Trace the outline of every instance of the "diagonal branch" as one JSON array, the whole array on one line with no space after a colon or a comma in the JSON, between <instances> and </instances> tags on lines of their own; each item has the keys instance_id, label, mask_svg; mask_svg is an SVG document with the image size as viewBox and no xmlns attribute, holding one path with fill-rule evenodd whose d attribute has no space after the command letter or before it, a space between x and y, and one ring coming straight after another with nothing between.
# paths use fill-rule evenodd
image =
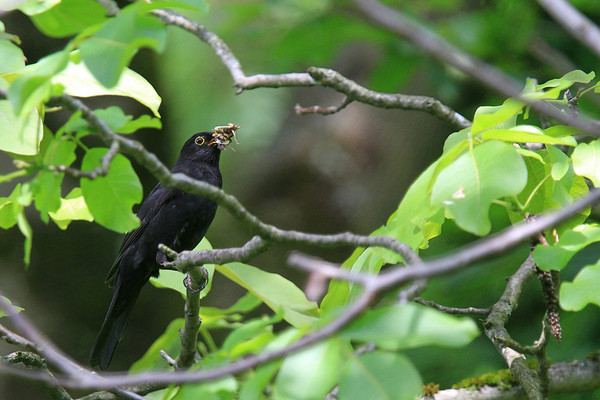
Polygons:
<instances>
[{"instance_id":1,"label":"diagonal branch","mask_svg":"<svg viewBox=\"0 0 600 400\"><path fill-rule=\"evenodd\" d=\"M571 4L565 0L537 0L540 6L544 8L547 12L575 38L584 44L594 52L600 58L600 28L593 22L580 12Z\"/></svg>"},{"instance_id":2,"label":"diagonal branch","mask_svg":"<svg viewBox=\"0 0 600 400\"><path fill-rule=\"evenodd\" d=\"M412 266L392 269L364 282L362 294L335 319L312 333L302 337L297 342L278 350L256 354L213 369L164 373L144 373L135 375L117 374L108 376L83 374L57 376L57 382L66 387L103 389L151 382L156 385L173 383L177 384L217 379L226 375L240 373L304 348L327 338L340 330L363 312L377 295L384 293L411 281L439 276L465 267L516 246L525 240L548 228L558 224L600 199L600 190L593 190L584 198L578 200L564 209L538 217L534 222L517 224L497 234L480 240L457 251L437 260L418 262ZM46 377L38 374L29 377L33 379L47 381Z\"/></svg>"},{"instance_id":3,"label":"diagonal branch","mask_svg":"<svg viewBox=\"0 0 600 400\"><path fill-rule=\"evenodd\" d=\"M427 28L413 21L401 12L382 3L377 0L353 0L366 19L389 31L406 38L433 57L455 67L464 72L486 86L507 97L511 97L529 105L538 112L555 119L565 124L574 126L594 136L600 136L600 122L593 120L585 120L571 114L564 113L554 108L547 103L539 101L530 101L520 95L521 87L515 80L498 69L480 60L458 48Z\"/></svg>"}]
</instances>

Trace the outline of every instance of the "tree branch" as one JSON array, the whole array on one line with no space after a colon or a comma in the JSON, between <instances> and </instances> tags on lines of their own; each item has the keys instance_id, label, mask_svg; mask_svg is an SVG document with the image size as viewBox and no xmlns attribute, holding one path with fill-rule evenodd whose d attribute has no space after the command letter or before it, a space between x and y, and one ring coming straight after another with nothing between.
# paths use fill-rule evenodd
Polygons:
<instances>
[{"instance_id":1,"label":"tree branch","mask_svg":"<svg viewBox=\"0 0 600 400\"><path fill-rule=\"evenodd\" d=\"M240 62L229 47L222 39L202 25L190 20L184 16L170 10L159 9L151 12L165 24L177 26L192 33L213 48L216 54L232 76L238 94L243 91L263 87L275 88L282 87L303 87L320 85L331 88L347 96L340 106L326 107L317 106L306 108L296 105L295 109L298 114L316 113L327 115L337 112L353 101L358 101L378 107L425 111L460 129L470 126L470 121L437 100L430 97L380 93L369 90L346 78L338 72L332 70L313 67L309 68L308 73L262 74L246 76Z\"/></svg>"},{"instance_id":2,"label":"tree branch","mask_svg":"<svg viewBox=\"0 0 600 400\"><path fill-rule=\"evenodd\" d=\"M314 332L303 337L294 343L279 350L252 355L224 366L208 370L165 373L145 373L134 375L115 374L110 376L81 374L57 376L58 382L65 387L102 389L151 382L155 384L178 384L216 379L226 375L239 373L294 352L325 339L341 329L363 312L377 295L398 287L413 280L424 279L445 274L497 254L515 246L524 240L544 230L561 222L600 199L600 190L593 190L586 197L561 210L545 215L539 216L534 222L517 224L499 233L480 240L442 258L435 260L418 262L411 266L392 269L378 275L372 280L365 280L362 294L335 319ZM37 375L29 378L41 380L46 380L45 376Z\"/></svg>"},{"instance_id":3,"label":"tree branch","mask_svg":"<svg viewBox=\"0 0 600 400\"><path fill-rule=\"evenodd\" d=\"M537 0L540 6L542 7L561 25L575 38L584 44L595 53L597 57L600 57L600 28L567 1L563 0Z\"/></svg>"},{"instance_id":4,"label":"tree branch","mask_svg":"<svg viewBox=\"0 0 600 400\"><path fill-rule=\"evenodd\" d=\"M588 359L580 361L562 362L552 364L549 368L549 394L573 393L594 390L600 388L600 361L597 359ZM487 386L476 389L452 389L442 390L430 397L421 397L422 400L515 400L528 399L522 387L518 386L509 389Z\"/></svg>"},{"instance_id":5,"label":"tree branch","mask_svg":"<svg viewBox=\"0 0 600 400\"><path fill-rule=\"evenodd\" d=\"M484 62L461 50L422 25L415 22L399 11L375 0L353 0L364 16L371 22L409 40L436 59L449 64L464 72L486 86L507 97L511 97L529 105L538 112L555 119L565 124L574 126L594 136L600 136L600 125L598 121L581 119L574 115L561 112L545 102L536 101L532 102L520 95L521 87L515 80L496 68Z\"/></svg>"},{"instance_id":6,"label":"tree branch","mask_svg":"<svg viewBox=\"0 0 600 400\"><path fill-rule=\"evenodd\" d=\"M457 314L472 315L487 316L490 312L492 308L477 308L473 307L461 308L444 306L436 303L432 301L429 301L418 297L414 299L415 302L435 309L442 312L450 314Z\"/></svg>"},{"instance_id":7,"label":"tree branch","mask_svg":"<svg viewBox=\"0 0 600 400\"><path fill-rule=\"evenodd\" d=\"M526 365L526 359L524 355L517 351L509 344L513 341L505 328L512 311L516 308L518 300L524 285L534 275L535 265L531 253L527 259L510 279L503 294L493 307L488 317L484 322L485 334L492 342L505 360L511 372L521 385L530 400L543 400L543 396L539 376Z\"/></svg>"},{"instance_id":8,"label":"tree branch","mask_svg":"<svg viewBox=\"0 0 600 400\"><path fill-rule=\"evenodd\" d=\"M192 366L195 360L197 352L197 343L198 333L201 323L201 319L199 315L200 303L200 296L201 292L205 287L208 280L208 274L204 267L197 267L188 273L185 280L186 292L186 298L184 311L185 319L184 328L181 334L181 349L180 354L175 363L176 368L188 368Z\"/></svg>"},{"instance_id":9,"label":"tree branch","mask_svg":"<svg viewBox=\"0 0 600 400\"><path fill-rule=\"evenodd\" d=\"M470 121L438 100L430 97L400 94L392 94L376 92L368 89L345 77L335 70L323 68L309 67L308 72L320 85L331 88L347 96L346 102L353 101L359 101L380 108L397 108L407 110L413 110L424 111L454 126L459 129L465 128L471 125Z\"/></svg>"}]
</instances>

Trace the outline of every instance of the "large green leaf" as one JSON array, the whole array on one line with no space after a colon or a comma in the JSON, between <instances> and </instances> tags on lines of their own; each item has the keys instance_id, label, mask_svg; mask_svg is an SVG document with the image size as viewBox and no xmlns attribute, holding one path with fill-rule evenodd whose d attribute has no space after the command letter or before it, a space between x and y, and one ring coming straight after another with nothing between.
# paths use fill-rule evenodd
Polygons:
<instances>
[{"instance_id":1,"label":"large green leaf","mask_svg":"<svg viewBox=\"0 0 600 400\"><path fill-rule=\"evenodd\" d=\"M349 359L346 364L341 377L337 399L343 400L412 400L418 398L422 391L422 383L420 375L412 363L404 356L399 354L376 351L371 353L366 353Z\"/></svg>"},{"instance_id":2,"label":"large green leaf","mask_svg":"<svg viewBox=\"0 0 600 400\"><path fill-rule=\"evenodd\" d=\"M20 69L24 67L25 63L25 58L23 53L21 49L11 41L7 39L3 39L0 35L0 60L3 60L0 64L0 73L12 72ZM0 25L0 32L3 32L4 30L2 25Z\"/></svg>"},{"instance_id":3,"label":"large green leaf","mask_svg":"<svg viewBox=\"0 0 600 400\"><path fill-rule=\"evenodd\" d=\"M122 72L139 49L143 47L148 47L162 52L166 39L166 28L158 19L146 13L152 6L142 3L135 3L125 8L114 18L107 21L102 28L80 45L81 57L93 75L107 88L111 88L117 85Z\"/></svg>"},{"instance_id":4,"label":"large green leaf","mask_svg":"<svg viewBox=\"0 0 600 400\"><path fill-rule=\"evenodd\" d=\"M107 175L98 177L92 180L85 178L81 178L81 188L87 205L96 222L114 231L122 233L130 231L139 225L139 220L132 210L132 206L142 201L142 186L128 159L118 153L112 161ZM88 151L82 160L82 170L89 171L101 165L101 159L106 153L108 149L104 148L93 148Z\"/></svg>"},{"instance_id":5,"label":"large green leaf","mask_svg":"<svg viewBox=\"0 0 600 400\"><path fill-rule=\"evenodd\" d=\"M489 141L460 156L455 162L441 172L432 190L431 201L433 205L445 207L455 220L458 226L467 231L482 236L490 232L491 226L489 215L489 209L493 201L502 197L517 195L525 186L527 182L527 169L521 157L512 145L497 141Z\"/></svg>"},{"instance_id":6,"label":"large green leaf","mask_svg":"<svg viewBox=\"0 0 600 400\"><path fill-rule=\"evenodd\" d=\"M34 155L38 153L40 143L43 137L43 128L42 121L38 112L37 108L33 108L30 112L22 116L17 115L14 110L13 106L9 100L0 100L0 150L23 155ZM0 77L0 88L8 88L8 84L4 79Z\"/></svg>"},{"instance_id":7,"label":"large green leaf","mask_svg":"<svg viewBox=\"0 0 600 400\"><path fill-rule=\"evenodd\" d=\"M42 13L37 13L31 17L32 22L41 32L50 37L66 37L74 35L82 31L86 28L103 22L108 20L106 9L98 2L91 2L88 0L61 0L57 5Z\"/></svg>"},{"instance_id":8,"label":"large green leaf","mask_svg":"<svg viewBox=\"0 0 600 400\"><path fill-rule=\"evenodd\" d=\"M594 304L600 307L600 290L597 289L600 287L600 261L595 264L584 267L577 275L572 282L562 282L560 290L560 304L563 309L570 311L580 311L589 304Z\"/></svg>"},{"instance_id":9,"label":"large green leaf","mask_svg":"<svg viewBox=\"0 0 600 400\"><path fill-rule=\"evenodd\" d=\"M21 71L19 71L20 75L12 82L8 91L8 98L13 106L16 115L23 117L27 115L39 105L49 99L52 93L52 87L51 78L65 68L69 60L69 47L64 50L50 55L43 58L34 64L30 64Z\"/></svg>"},{"instance_id":10,"label":"large green leaf","mask_svg":"<svg viewBox=\"0 0 600 400\"><path fill-rule=\"evenodd\" d=\"M384 235L393 237L415 249L427 247L430 239L439 234L444 217L442 210L439 206L431 206L428 194L428 187L439 161L429 166L410 187L396 210L389 218L386 225L373 232L372 235ZM366 249L360 248L355 251L350 258L343 263L342 268L349 269L357 273L377 273L384 264L394 264L402 261L401 256L386 249L374 247ZM360 285L349 283L345 281L333 280L330 284L328 292L322 301L321 308L322 312L328 313L344 305L362 291Z\"/></svg>"},{"instance_id":11,"label":"large green leaf","mask_svg":"<svg viewBox=\"0 0 600 400\"><path fill-rule=\"evenodd\" d=\"M62 0L13 0L11 1L0 1L0 10L7 11L15 9L18 9L27 15L32 15L43 12L53 7Z\"/></svg>"},{"instance_id":12,"label":"large green leaf","mask_svg":"<svg viewBox=\"0 0 600 400\"><path fill-rule=\"evenodd\" d=\"M292 325L296 327L309 327L317 320L318 312L318 308L316 303L308 300L303 292L293 283L280 275L263 271L258 268L248 265L240 263L230 263L226 265L217 265L216 270L228 278L246 289L258 297L268 306L277 313L281 313L284 319Z\"/></svg>"},{"instance_id":13,"label":"large green leaf","mask_svg":"<svg viewBox=\"0 0 600 400\"><path fill-rule=\"evenodd\" d=\"M357 341L376 344L381 348L394 350L436 345L438 346L459 347L466 345L472 341L479 333L477 326L471 318L448 315L430 308L414 304L388 306L371 311L367 313L353 322L340 332L339 337L350 339Z\"/></svg>"},{"instance_id":14,"label":"large green leaf","mask_svg":"<svg viewBox=\"0 0 600 400\"><path fill-rule=\"evenodd\" d=\"M115 87L108 89L100 83L83 63L70 62L64 70L52 78L52 83L64 85L66 92L73 96L82 97L102 96L107 95L121 96L133 98L150 109L158 118L160 116L158 110L161 103L161 98L149 82L143 77L134 71L128 68L124 69Z\"/></svg>"},{"instance_id":15,"label":"large green leaf","mask_svg":"<svg viewBox=\"0 0 600 400\"><path fill-rule=\"evenodd\" d=\"M572 257L580 250L592 243L600 241L600 227L596 225L581 225L566 231L561 235L558 244L550 246L537 246L533 253L534 260L542 270L560 270L564 268Z\"/></svg>"},{"instance_id":16,"label":"large green leaf","mask_svg":"<svg viewBox=\"0 0 600 400\"><path fill-rule=\"evenodd\" d=\"M336 339L329 339L293 354L284 359L273 386L273 398L277 400L322 400L333 388L338 382L344 362L344 354L347 350L342 342Z\"/></svg>"}]
</instances>

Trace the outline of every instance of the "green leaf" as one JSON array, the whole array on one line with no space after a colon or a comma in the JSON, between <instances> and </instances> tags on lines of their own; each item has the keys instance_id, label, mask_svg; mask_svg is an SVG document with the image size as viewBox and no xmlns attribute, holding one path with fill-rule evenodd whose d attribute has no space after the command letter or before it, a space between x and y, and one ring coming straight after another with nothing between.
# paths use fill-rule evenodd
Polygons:
<instances>
[{"instance_id":1,"label":"green leaf","mask_svg":"<svg viewBox=\"0 0 600 400\"><path fill-rule=\"evenodd\" d=\"M17 217L17 224L21 232L25 238L24 245L24 262L27 267L30 262L31 249L32 245L32 238L33 232L31 227L29 223L26 218L25 213L23 208Z\"/></svg>"},{"instance_id":2,"label":"green leaf","mask_svg":"<svg viewBox=\"0 0 600 400\"><path fill-rule=\"evenodd\" d=\"M39 30L47 36L57 38L68 37L76 34L91 26L102 23L108 20L106 16L107 10L98 2L91 2L87 0L63 0L56 1L57 5L42 13L36 13L30 19Z\"/></svg>"},{"instance_id":3,"label":"green leaf","mask_svg":"<svg viewBox=\"0 0 600 400\"><path fill-rule=\"evenodd\" d=\"M410 361L403 355L378 351L370 353L366 353L356 357L351 357L347 362L343 371L339 386L338 399L343 400L412 400L418 397L422 391L422 383L419 373Z\"/></svg>"},{"instance_id":4,"label":"green leaf","mask_svg":"<svg viewBox=\"0 0 600 400\"><path fill-rule=\"evenodd\" d=\"M13 312L18 313L24 310L22 307L17 306L13 305L9 298L8 298L4 296L0 296L3 300L9 304ZM4 311L4 309L0 307L0 318L3 317L7 316L10 314L8 312Z\"/></svg>"},{"instance_id":5,"label":"green leaf","mask_svg":"<svg viewBox=\"0 0 600 400\"><path fill-rule=\"evenodd\" d=\"M560 180L566 175L569 170L569 157L563 152L559 149L550 145L546 146L548 153L551 164L552 162L551 174L552 178L556 181Z\"/></svg>"},{"instance_id":6,"label":"green leaf","mask_svg":"<svg viewBox=\"0 0 600 400\"><path fill-rule=\"evenodd\" d=\"M76 220L84 220L89 222L93 222L93 217L90 213L80 188L74 188L67 197L61 200L59 208L54 212L49 212L50 216L59 228L63 230L67 228L71 221Z\"/></svg>"},{"instance_id":7,"label":"green leaf","mask_svg":"<svg viewBox=\"0 0 600 400\"><path fill-rule=\"evenodd\" d=\"M159 369L163 370L171 368L160 355L160 350L163 350L172 357L176 357L179 353L181 348L180 335L179 331L184 328L185 322L183 318L176 318L168 325L164 333L151 345L143 356L130 367L129 372L140 372L155 369Z\"/></svg>"},{"instance_id":8,"label":"green leaf","mask_svg":"<svg viewBox=\"0 0 600 400\"><path fill-rule=\"evenodd\" d=\"M389 236L409 245L412 249L426 248L430 239L438 233L444 218L443 211L440 207L435 207L430 204L428 193L428 187L439 162L436 162L420 175L418 179L411 185L395 212L390 216L385 226L375 231L371 235L384 235ZM394 264L399 262L403 259L397 254L385 249L373 247L365 250L361 248L357 249L349 259L344 262L342 268L351 270L358 273L377 273L385 263ZM328 313L344 305L361 291L360 285L350 284L345 281L338 281L334 280L330 284L328 292L322 302L321 309L323 313Z\"/></svg>"},{"instance_id":9,"label":"green leaf","mask_svg":"<svg viewBox=\"0 0 600 400\"><path fill-rule=\"evenodd\" d=\"M142 186L128 159L118 153L112 161L107 175L93 180L86 178L81 178L81 187L88 209L98 223L109 229L122 233L130 231L139 225L139 220L132 210L133 205L142 201ZM82 171L90 171L101 165L101 159L109 149L103 148L93 148L88 151L82 160Z\"/></svg>"},{"instance_id":10,"label":"green leaf","mask_svg":"<svg viewBox=\"0 0 600 400\"><path fill-rule=\"evenodd\" d=\"M69 59L69 50L67 47L65 50L55 53L43 58L36 63L29 65L22 70L22 75L18 77L12 82L8 91L8 98L13 106L16 115L22 117L28 115L39 105L49 99L52 93L52 87L51 78L66 67Z\"/></svg>"},{"instance_id":11,"label":"green leaf","mask_svg":"<svg viewBox=\"0 0 600 400\"><path fill-rule=\"evenodd\" d=\"M23 155L34 155L38 153L40 143L43 137L43 126L37 108L32 109L29 113L20 118L15 112L12 105L9 100L0 100L0 125L3 129L0 129L0 150ZM8 83L2 78L0 78L0 88L8 88Z\"/></svg>"},{"instance_id":12,"label":"green leaf","mask_svg":"<svg viewBox=\"0 0 600 400\"><path fill-rule=\"evenodd\" d=\"M196 400L200 399L205 400L224 400L233 399L237 390L238 386L236 379L233 376L229 375L219 379L208 382L202 382L183 385L178 392L171 400Z\"/></svg>"},{"instance_id":13,"label":"green leaf","mask_svg":"<svg viewBox=\"0 0 600 400\"><path fill-rule=\"evenodd\" d=\"M281 320L281 316L276 314L271 317L264 316L260 318L243 322L244 324L232 331L225 340L222 346L222 350L226 351L231 358L236 358L249 353L256 353L275 337L273 333L273 325Z\"/></svg>"},{"instance_id":14,"label":"green leaf","mask_svg":"<svg viewBox=\"0 0 600 400\"><path fill-rule=\"evenodd\" d=\"M47 223L48 221L48 212L55 212L61 205L61 186L64 174L48 170L41 170L32 182L32 187L34 194L36 208L40 211L42 220ZM47 166L70 166L76 159L75 151L77 144L65 136L54 138L44 152L43 163Z\"/></svg>"},{"instance_id":15,"label":"green leaf","mask_svg":"<svg viewBox=\"0 0 600 400\"><path fill-rule=\"evenodd\" d=\"M445 207L455 220L458 226L467 231L482 236L490 232L491 226L489 215L489 209L493 201L502 197L517 195L527 184L527 170L526 165L513 146L499 141L489 141L460 156L455 162L441 172L432 190L431 201L433 205Z\"/></svg>"},{"instance_id":16,"label":"green leaf","mask_svg":"<svg viewBox=\"0 0 600 400\"><path fill-rule=\"evenodd\" d=\"M511 143L515 142L520 143L534 143L551 144L571 146L576 146L577 142L572 136L568 136L561 138L545 135L543 131L535 126L520 125L509 129L491 129L482 133L482 138L484 141L491 140L500 140Z\"/></svg>"},{"instance_id":17,"label":"green leaf","mask_svg":"<svg viewBox=\"0 0 600 400\"><path fill-rule=\"evenodd\" d=\"M162 123L159 119L150 117L149 115L143 115L138 118L127 122L124 126L115 131L118 133L125 134L133 133L141 129L149 128L156 129L162 129Z\"/></svg>"},{"instance_id":18,"label":"green leaf","mask_svg":"<svg viewBox=\"0 0 600 400\"><path fill-rule=\"evenodd\" d=\"M298 328L311 326L317 319L318 313L318 308L315 302L307 300L305 294L293 283L280 275L266 272L252 266L240 263L230 263L226 265L217 265L216 270L239 285L245 288L261 299L264 303L277 313L281 313L284 319L293 326Z\"/></svg>"},{"instance_id":19,"label":"green leaf","mask_svg":"<svg viewBox=\"0 0 600 400\"><path fill-rule=\"evenodd\" d=\"M12 227L17 224L17 220L23 206L17 202L17 198L20 194L21 184L17 184L15 188L9 197L0 197L0 227L3 229L8 229Z\"/></svg>"},{"instance_id":20,"label":"green leaf","mask_svg":"<svg viewBox=\"0 0 600 400\"><path fill-rule=\"evenodd\" d=\"M448 315L433 309L415 304L387 306L370 311L350 324L340 332L339 337L361 342L376 343L379 348L395 350L435 345L449 347L459 347L464 346L471 342L479 333L477 326L471 318Z\"/></svg>"},{"instance_id":21,"label":"green leaf","mask_svg":"<svg viewBox=\"0 0 600 400\"><path fill-rule=\"evenodd\" d=\"M243 382L240 389L240 400L260 400L264 398L263 393L268 384L278 371L282 362L283 361L277 361L266 364L263 364L254 371L250 372L250 377Z\"/></svg>"},{"instance_id":22,"label":"green leaf","mask_svg":"<svg viewBox=\"0 0 600 400\"><path fill-rule=\"evenodd\" d=\"M105 96L108 95L120 96L133 98L150 109L156 117L160 117L158 110L161 103L161 98L149 82L143 77L134 71L128 68L124 69L115 87L108 89L101 84L83 63L70 62L64 71L53 77L52 82L55 84L60 84L64 86L66 92L73 96L80 97Z\"/></svg>"},{"instance_id":23,"label":"green leaf","mask_svg":"<svg viewBox=\"0 0 600 400\"><path fill-rule=\"evenodd\" d=\"M472 135L474 135L492 128L501 129L507 129L515 127L517 115L520 114L524 106L525 105L513 99L508 99L500 106L484 106L480 107L476 110L471 128Z\"/></svg>"},{"instance_id":24,"label":"green leaf","mask_svg":"<svg viewBox=\"0 0 600 400\"><path fill-rule=\"evenodd\" d=\"M536 86L538 90L548 88L555 88L559 90L563 90L568 88L574 83L580 83L587 84L595 77L595 73L591 72L587 74L580 70L575 70L567 73L560 78L550 80L544 83Z\"/></svg>"},{"instance_id":25,"label":"green leaf","mask_svg":"<svg viewBox=\"0 0 600 400\"><path fill-rule=\"evenodd\" d=\"M183 282L185 275L178 271L166 270L161 270L158 278L152 277L150 279L151 284L158 288L175 290L181 294L184 299L187 297L187 290L184 285ZM210 291L214 274L215 264L205 264L204 267L208 273L208 282L206 287L202 291L200 295L201 299L205 297ZM205 236L198 245L193 250L195 251L212 249L212 246Z\"/></svg>"},{"instance_id":26,"label":"green leaf","mask_svg":"<svg viewBox=\"0 0 600 400\"><path fill-rule=\"evenodd\" d=\"M564 268L572 257L580 250L592 243L600 241L600 227L596 225L580 225L572 229L563 232L558 243L552 246L537 246L533 253L534 260L542 270L560 270Z\"/></svg>"},{"instance_id":27,"label":"green leaf","mask_svg":"<svg viewBox=\"0 0 600 400\"><path fill-rule=\"evenodd\" d=\"M17 225L19 229L25 238L24 247L24 262L26 266L29 265L32 242L32 230L26 218L24 208L31 204L32 198L31 190L28 183L22 185L19 183L8 197L0 198L0 227L4 229Z\"/></svg>"},{"instance_id":28,"label":"green leaf","mask_svg":"<svg viewBox=\"0 0 600 400\"><path fill-rule=\"evenodd\" d=\"M17 71L25 66L25 58L23 53L21 49L11 41L6 39L0 39L0 60L3 60L0 64L0 73L3 73Z\"/></svg>"},{"instance_id":29,"label":"green leaf","mask_svg":"<svg viewBox=\"0 0 600 400\"><path fill-rule=\"evenodd\" d=\"M341 341L334 339L329 339L286 357L283 362L274 383L273 392L273 399L322 400L338 382L344 362L344 354L346 347Z\"/></svg>"},{"instance_id":30,"label":"green leaf","mask_svg":"<svg viewBox=\"0 0 600 400\"><path fill-rule=\"evenodd\" d=\"M225 309L222 309L214 307L201 307L201 315L210 317L217 316L222 316L235 313L246 313L255 309L258 305L262 304L262 300L260 299L250 292L248 292L240 298L231 306Z\"/></svg>"},{"instance_id":31,"label":"green leaf","mask_svg":"<svg viewBox=\"0 0 600 400\"><path fill-rule=\"evenodd\" d=\"M594 304L600 307L600 292L598 289L600 286L600 261L595 264L584 267L576 276L572 282L562 282L560 290L560 304L563 309L569 311L580 311L589 304Z\"/></svg>"},{"instance_id":32,"label":"green leaf","mask_svg":"<svg viewBox=\"0 0 600 400\"><path fill-rule=\"evenodd\" d=\"M160 52L164 47L166 39L166 28L158 19L146 13L151 6L140 3L135 3L126 7L114 18L107 21L102 28L80 45L80 51L81 57L93 75L107 88L111 88L117 85L122 72L139 49L143 47L148 47Z\"/></svg>"},{"instance_id":33,"label":"green leaf","mask_svg":"<svg viewBox=\"0 0 600 400\"><path fill-rule=\"evenodd\" d=\"M59 0L15 0L11 1L5 2L0 2L0 10L9 10L18 9L27 15L32 15L43 12L53 7L61 1Z\"/></svg>"},{"instance_id":34,"label":"green leaf","mask_svg":"<svg viewBox=\"0 0 600 400\"><path fill-rule=\"evenodd\" d=\"M575 149L571 157L573 161L574 170L576 174L586 177L592 181L596 187L600 186L600 139L588 143L580 143Z\"/></svg>"}]
</instances>

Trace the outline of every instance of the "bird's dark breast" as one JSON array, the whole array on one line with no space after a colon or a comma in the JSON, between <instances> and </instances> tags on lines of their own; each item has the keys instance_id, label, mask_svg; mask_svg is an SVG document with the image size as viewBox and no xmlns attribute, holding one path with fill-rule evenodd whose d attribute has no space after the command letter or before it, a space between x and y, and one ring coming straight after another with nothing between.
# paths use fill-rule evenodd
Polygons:
<instances>
[{"instance_id":1,"label":"bird's dark breast","mask_svg":"<svg viewBox=\"0 0 600 400\"><path fill-rule=\"evenodd\" d=\"M158 245L163 244L176 251L190 250L195 247L205 234L216 213L217 204L202 197L181 192L171 201L164 205L158 213L149 217L153 219L148 228L140 237L137 245L127 250L135 249L134 262L128 265L141 267L139 273L145 273L146 277L157 276L162 262L167 261L166 256L158 250Z\"/></svg>"}]
</instances>

